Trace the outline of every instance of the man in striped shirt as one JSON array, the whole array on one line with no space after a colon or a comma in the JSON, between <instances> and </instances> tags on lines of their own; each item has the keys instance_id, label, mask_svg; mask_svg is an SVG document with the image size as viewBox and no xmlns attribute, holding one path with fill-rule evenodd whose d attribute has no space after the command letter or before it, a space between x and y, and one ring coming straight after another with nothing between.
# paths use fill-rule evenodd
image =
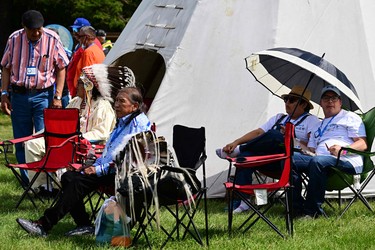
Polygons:
<instances>
[{"instance_id":1,"label":"man in striped shirt","mask_svg":"<svg viewBox=\"0 0 375 250\"><path fill-rule=\"evenodd\" d=\"M40 11L30 10L23 13L22 20L23 29L18 30L11 34L8 40L1 63L3 70L3 75L1 91L1 108L2 112L11 116L14 138L18 138L31 135L34 131L38 131L44 128L43 117L43 110L51 104L52 107L61 108L61 99L65 76L65 68L68 64L68 59L58 35L54 32L48 29L43 29L44 19ZM25 163L25 157L24 150L21 145L16 145L16 156L19 163ZM21 174L26 185L28 182L27 173L22 171ZM55 95L53 86L56 82L56 90Z\"/></svg>"}]
</instances>

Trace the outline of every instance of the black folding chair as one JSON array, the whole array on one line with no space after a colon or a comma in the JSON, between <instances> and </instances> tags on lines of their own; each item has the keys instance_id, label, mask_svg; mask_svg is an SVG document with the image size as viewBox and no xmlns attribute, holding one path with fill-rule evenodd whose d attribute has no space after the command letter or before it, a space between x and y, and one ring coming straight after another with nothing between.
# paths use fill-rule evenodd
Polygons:
<instances>
[{"instance_id":1,"label":"black folding chair","mask_svg":"<svg viewBox=\"0 0 375 250\"><path fill-rule=\"evenodd\" d=\"M160 248L162 248L168 243L170 239L183 239L189 234L198 243L203 246L204 242L199 231L196 223L194 219L201 201L203 200L205 219L205 236L206 246L209 246L208 231L208 225L206 183L205 161L207 157L205 150L205 128L191 128L176 124L173 128L173 145L180 168L171 166L166 166L162 167L158 174L158 182L157 187L160 206L165 208L167 212L173 216L175 223L173 227L168 229L161 223L161 230L168 236ZM172 172L184 175L184 178L192 187L194 179L199 182L195 176L195 172L200 168L202 169L203 185L199 183L193 194L194 203L186 197L176 197L171 190L178 190L182 188L176 183L177 186L173 186L173 183L166 184L160 177L168 172ZM155 214L145 209L141 217L143 221L140 222L140 226L135 235L133 242L138 240L141 235L145 236L148 243L146 229L155 219Z\"/></svg>"}]
</instances>

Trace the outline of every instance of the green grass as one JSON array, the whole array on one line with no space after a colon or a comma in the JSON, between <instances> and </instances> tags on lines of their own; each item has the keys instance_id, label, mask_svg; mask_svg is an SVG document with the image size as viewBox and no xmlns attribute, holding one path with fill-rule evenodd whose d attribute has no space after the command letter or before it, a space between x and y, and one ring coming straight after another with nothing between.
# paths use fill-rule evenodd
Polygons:
<instances>
[{"instance_id":1,"label":"green grass","mask_svg":"<svg viewBox=\"0 0 375 250\"><path fill-rule=\"evenodd\" d=\"M328 218L319 218L315 220L303 220L299 219L294 221L294 237L288 237L284 240L280 237L261 220L254 227L244 234L235 230L247 215L234 215L234 233L229 237L227 230L227 214L224 210L226 205L224 200L209 200L208 204L209 212L209 227L210 249L330 249L375 249L374 239L375 231L375 216L363 206L360 202L356 202L352 208L342 218L338 220L337 202L333 201L334 209L327 208ZM76 237L63 237L65 232L75 227L74 223L69 215L59 222L52 230L47 238L32 237L26 234L14 220L19 217L35 219L39 217L47 206L38 202L39 209L35 209L29 201L25 200L18 209L13 208L21 194L21 189L9 169L5 168L3 155L1 153L0 161L0 249L106 249L114 249L108 246L97 247L94 236ZM201 249L201 247L188 236L185 240L170 241L164 249ZM8 116L0 115L0 138L5 139L11 138L11 128ZM271 218L285 233L285 226L281 204L269 212ZM155 249L159 249L166 236L160 231L148 231L148 235ZM203 211L200 207L195 221L203 234ZM162 216L163 226L170 227L175 224L164 210ZM135 248L144 250L147 246L143 237ZM370 203L375 207L374 201Z\"/></svg>"}]
</instances>

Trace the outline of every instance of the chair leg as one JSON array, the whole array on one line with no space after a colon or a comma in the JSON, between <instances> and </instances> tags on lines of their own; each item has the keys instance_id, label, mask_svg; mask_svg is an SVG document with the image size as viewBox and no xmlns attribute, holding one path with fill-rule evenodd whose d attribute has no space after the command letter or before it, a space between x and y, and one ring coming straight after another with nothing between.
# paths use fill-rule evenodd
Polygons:
<instances>
[{"instance_id":1,"label":"chair leg","mask_svg":"<svg viewBox=\"0 0 375 250\"><path fill-rule=\"evenodd\" d=\"M279 229L264 215L268 210L272 207L273 203L271 203L267 206L263 212L262 212L258 209L250 202L249 202L243 194L239 192L236 192L247 205L252 209L254 213L245 221L241 227L255 215L255 214L259 216L246 228L245 228L243 232L245 232L251 228L259 219L261 219L267 223L273 230L283 238L285 238L285 237Z\"/></svg>"},{"instance_id":2,"label":"chair leg","mask_svg":"<svg viewBox=\"0 0 375 250\"><path fill-rule=\"evenodd\" d=\"M286 228L288 232L289 235L293 236L293 216L292 218L293 212L293 205L292 194L292 190L291 188L287 188L285 195L286 205L285 203L286 211Z\"/></svg>"},{"instance_id":3,"label":"chair leg","mask_svg":"<svg viewBox=\"0 0 375 250\"><path fill-rule=\"evenodd\" d=\"M232 228L233 212L233 190L228 190L228 192L227 192L229 200L228 201L228 231L230 235L232 232Z\"/></svg>"},{"instance_id":4,"label":"chair leg","mask_svg":"<svg viewBox=\"0 0 375 250\"><path fill-rule=\"evenodd\" d=\"M32 197L30 196L29 191L31 191L37 199L38 198L43 204L44 202L41 198L35 191L32 187L32 186L40 174L42 172L37 172L27 186L27 187L22 186L24 189L24 191L16 205L16 210L27 195L27 198L31 201L33 205L37 210L37 207ZM21 176L15 171L15 172L20 179L22 180Z\"/></svg>"},{"instance_id":5,"label":"chair leg","mask_svg":"<svg viewBox=\"0 0 375 250\"><path fill-rule=\"evenodd\" d=\"M366 207L372 212L374 212L371 206L367 200L363 195L362 193L365 188L374 175L375 174L374 170L366 179L362 184L359 190L355 190L353 187L349 186L349 187L352 191L354 194L354 196L346 206L339 217L339 220L343 215L356 200L358 197Z\"/></svg>"}]
</instances>

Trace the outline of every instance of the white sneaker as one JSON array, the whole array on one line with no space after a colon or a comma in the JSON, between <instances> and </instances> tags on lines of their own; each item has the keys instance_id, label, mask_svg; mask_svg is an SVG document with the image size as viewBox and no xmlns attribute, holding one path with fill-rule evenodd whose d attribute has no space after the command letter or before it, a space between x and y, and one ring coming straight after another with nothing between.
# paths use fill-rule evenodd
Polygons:
<instances>
[{"instance_id":1,"label":"white sneaker","mask_svg":"<svg viewBox=\"0 0 375 250\"><path fill-rule=\"evenodd\" d=\"M251 209L250 208L246 203L245 203L241 201L240 207L239 205L236 209L233 210L233 214L237 214L245 212Z\"/></svg>"},{"instance_id":2,"label":"white sneaker","mask_svg":"<svg viewBox=\"0 0 375 250\"><path fill-rule=\"evenodd\" d=\"M216 153L218 157L222 159L226 159L228 157L234 158L234 157L238 156L240 152L239 153L239 149L237 146L233 152L229 154L228 154L221 149L223 148L216 149Z\"/></svg>"}]
</instances>

